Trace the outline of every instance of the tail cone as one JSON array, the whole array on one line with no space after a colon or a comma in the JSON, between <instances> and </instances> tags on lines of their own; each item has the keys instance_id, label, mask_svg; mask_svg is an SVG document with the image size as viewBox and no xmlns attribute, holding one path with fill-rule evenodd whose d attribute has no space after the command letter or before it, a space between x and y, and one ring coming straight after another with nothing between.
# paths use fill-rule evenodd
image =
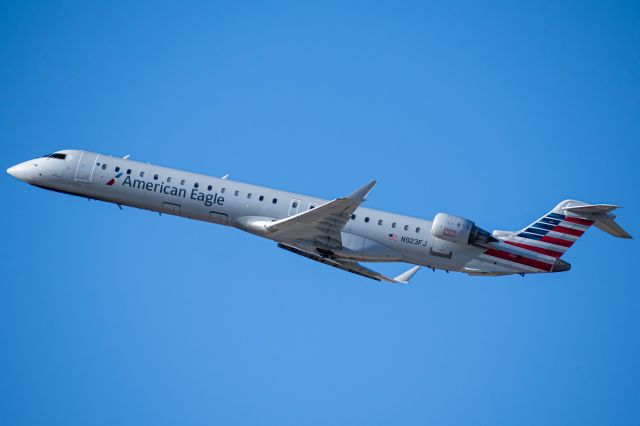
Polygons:
<instances>
[{"instance_id":1,"label":"tail cone","mask_svg":"<svg viewBox=\"0 0 640 426\"><path fill-rule=\"evenodd\" d=\"M557 258L554 263L552 267L551 272L562 272L567 271L571 269L571 264L558 258Z\"/></svg>"}]
</instances>

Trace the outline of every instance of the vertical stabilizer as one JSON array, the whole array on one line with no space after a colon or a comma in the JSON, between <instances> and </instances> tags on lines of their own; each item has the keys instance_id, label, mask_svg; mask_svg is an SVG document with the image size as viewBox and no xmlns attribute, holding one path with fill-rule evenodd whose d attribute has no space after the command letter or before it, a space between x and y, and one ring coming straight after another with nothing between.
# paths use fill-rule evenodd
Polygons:
<instances>
[{"instance_id":1,"label":"vertical stabilizer","mask_svg":"<svg viewBox=\"0 0 640 426\"><path fill-rule=\"evenodd\" d=\"M503 240L507 243L531 251L556 258L560 257L575 243L594 222L593 220L583 218L573 214L569 215L564 211L566 207L571 206L586 205L586 203L574 200L564 200L548 213L525 228L512 234Z\"/></svg>"},{"instance_id":2,"label":"vertical stabilizer","mask_svg":"<svg viewBox=\"0 0 640 426\"><path fill-rule=\"evenodd\" d=\"M592 224L612 235L623 238L632 238L629 234L620 227L614 220L616 216L610 212L619 206L602 204L595 205L575 200L564 200L548 213L520 231L504 236L503 241L508 244L538 253L557 258L561 257L583 234Z\"/></svg>"}]
</instances>

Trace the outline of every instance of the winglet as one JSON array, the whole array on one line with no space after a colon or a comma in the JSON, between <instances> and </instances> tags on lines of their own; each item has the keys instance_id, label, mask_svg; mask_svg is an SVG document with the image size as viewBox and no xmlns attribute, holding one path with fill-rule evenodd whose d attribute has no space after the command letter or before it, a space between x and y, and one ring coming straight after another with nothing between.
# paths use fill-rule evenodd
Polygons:
<instances>
[{"instance_id":1,"label":"winglet","mask_svg":"<svg viewBox=\"0 0 640 426\"><path fill-rule=\"evenodd\" d=\"M420 266L415 266L410 269L399 275L394 278L393 281L399 283L404 284L408 284L411 278L417 273L420 268Z\"/></svg>"},{"instance_id":2,"label":"winglet","mask_svg":"<svg viewBox=\"0 0 640 426\"><path fill-rule=\"evenodd\" d=\"M355 191L347 197L345 198L364 201L365 198L372 189L376 184L376 180L372 180L372 181L361 187Z\"/></svg>"}]
</instances>

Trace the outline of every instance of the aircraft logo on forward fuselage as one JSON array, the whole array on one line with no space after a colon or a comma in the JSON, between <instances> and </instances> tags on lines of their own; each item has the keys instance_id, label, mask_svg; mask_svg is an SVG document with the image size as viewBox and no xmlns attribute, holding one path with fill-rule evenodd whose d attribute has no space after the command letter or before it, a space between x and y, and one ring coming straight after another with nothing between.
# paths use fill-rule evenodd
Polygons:
<instances>
[{"instance_id":1,"label":"aircraft logo on forward fuselage","mask_svg":"<svg viewBox=\"0 0 640 426\"><path fill-rule=\"evenodd\" d=\"M117 181L115 180L121 177L123 173L121 172L117 174L116 173L115 177L110 179L106 184L106 185L111 186Z\"/></svg>"},{"instance_id":2,"label":"aircraft logo on forward fuselage","mask_svg":"<svg viewBox=\"0 0 640 426\"><path fill-rule=\"evenodd\" d=\"M187 191L185 188L180 188L167 184L164 182L155 182L136 179L132 179L130 175L127 175L120 185L152 192L157 192L177 197L187 198ZM213 193L207 193L199 191L197 187L191 188L188 199L189 198L193 200L202 202L205 206L209 207L215 204L222 206L225 200L223 196L219 196L217 192ZM113 186L123 174L122 172L115 174L115 177L106 182L106 185Z\"/></svg>"}]
</instances>

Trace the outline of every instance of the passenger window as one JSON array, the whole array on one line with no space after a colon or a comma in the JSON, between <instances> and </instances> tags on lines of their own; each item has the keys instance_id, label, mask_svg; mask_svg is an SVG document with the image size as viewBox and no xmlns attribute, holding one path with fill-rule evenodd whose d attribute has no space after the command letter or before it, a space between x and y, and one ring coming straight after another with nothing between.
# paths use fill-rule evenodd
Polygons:
<instances>
[{"instance_id":1,"label":"passenger window","mask_svg":"<svg viewBox=\"0 0 640 426\"><path fill-rule=\"evenodd\" d=\"M259 198L259 201L263 201L264 200L264 196L262 194Z\"/></svg>"},{"instance_id":2,"label":"passenger window","mask_svg":"<svg viewBox=\"0 0 640 426\"><path fill-rule=\"evenodd\" d=\"M212 185L208 185L207 190L210 191L212 190Z\"/></svg>"},{"instance_id":3,"label":"passenger window","mask_svg":"<svg viewBox=\"0 0 640 426\"><path fill-rule=\"evenodd\" d=\"M278 200L276 199L278 198L273 198L272 203L275 204L276 204Z\"/></svg>"},{"instance_id":4,"label":"passenger window","mask_svg":"<svg viewBox=\"0 0 640 426\"><path fill-rule=\"evenodd\" d=\"M356 219L356 215L354 214L352 215L351 216L351 220L355 220Z\"/></svg>"},{"instance_id":5,"label":"passenger window","mask_svg":"<svg viewBox=\"0 0 640 426\"><path fill-rule=\"evenodd\" d=\"M144 177L144 171L141 171L140 173L140 177Z\"/></svg>"},{"instance_id":6,"label":"passenger window","mask_svg":"<svg viewBox=\"0 0 640 426\"><path fill-rule=\"evenodd\" d=\"M367 223L369 222L369 217L365 217L364 222Z\"/></svg>"},{"instance_id":7,"label":"passenger window","mask_svg":"<svg viewBox=\"0 0 640 426\"><path fill-rule=\"evenodd\" d=\"M407 225L405 225L403 229L406 231L408 230L409 226Z\"/></svg>"},{"instance_id":8,"label":"passenger window","mask_svg":"<svg viewBox=\"0 0 640 426\"><path fill-rule=\"evenodd\" d=\"M115 172L119 172L120 171L120 167L115 167Z\"/></svg>"},{"instance_id":9,"label":"passenger window","mask_svg":"<svg viewBox=\"0 0 640 426\"><path fill-rule=\"evenodd\" d=\"M420 227L417 227L416 229L416 233L419 233L420 231Z\"/></svg>"},{"instance_id":10,"label":"passenger window","mask_svg":"<svg viewBox=\"0 0 640 426\"><path fill-rule=\"evenodd\" d=\"M379 220L378 223L378 225L382 225L383 221L384 220Z\"/></svg>"},{"instance_id":11,"label":"passenger window","mask_svg":"<svg viewBox=\"0 0 640 426\"><path fill-rule=\"evenodd\" d=\"M222 187L224 188L221 188L221 193L225 193L226 189L227 188Z\"/></svg>"},{"instance_id":12,"label":"passenger window","mask_svg":"<svg viewBox=\"0 0 640 426\"><path fill-rule=\"evenodd\" d=\"M238 196L239 194L239 190L236 190L234 193L235 196Z\"/></svg>"},{"instance_id":13,"label":"passenger window","mask_svg":"<svg viewBox=\"0 0 640 426\"><path fill-rule=\"evenodd\" d=\"M107 168L107 164L103 164L102 167L103 171L104 170Z\"/></svg>"},{"instance_id":14,"label":"passenger window","mask_svg":"<svg viewBox=\"0 0 640 426\"><path fill-rule=\"evenodd\" d=\"M180 185L185 185L185 181L183 178L180 182Z\"/></svg>"},{"instance_id":15,"label":"passenger window","mask_svg":"<svg viewBox=\"0 0 640 426\"><path fill-rule=\"evenodd\" d=\"M172 179L171 177L167 177L167 183L170 183Z\"/></svg>"},{"instance_id":16,"label":"passenger window","mask_svg":"<svg viewBox=\"0 0 640 426\"><path fill-rule=\"evenodd\" d=\"M392 228L396 228L396 222L393 222L392 224Z\"/></svg>"},{"instance_id":17,"label":"passenger window","mask_svg":"<svg viewBox=\"0 0 640 426\"><path fill-rule=\"evenodd\" d=\"M199 183L197 182L194 183L194 188L198 188L199 187Z\"/></svg>"},{"instance_id":18,"label":"passenger window","mask_svg":"<svg viewBox=\"0 0 640 426\"><path fill-rule=\"evenodd\" d=\"M293 209L294 208L297 208L298 206L298 204L295 200L292 204Z\"/></svg>"},{"instance_id":19,"label":"passenger window","mask_svg":"<svg viewBox=\"0 0 640 426\"><path fill-rule=\"evenodd\" d=\"M247 199L250 199L252 195L252 193L248 193L247 195Z\"/></svg>"},{"instance_id":20,"label":"passenger window","mask_svg":"<svg viewBox=\"0 0 640 426\"><path fill-rule=\"evenodd\" d=\"M126 174L129 175L131 174L131 169L127 169Z\"/></svg>"},{"instance_id":21,"label":"passenger window","mask_svg":"<svg viewBox=\"0 0 640 426\"><path fill-rule=\"evenodd\" d=\"M158 180L158 176L159 178L158 174L154 174L153 178L154 180Z\"/></svg>"}]
</instances>

